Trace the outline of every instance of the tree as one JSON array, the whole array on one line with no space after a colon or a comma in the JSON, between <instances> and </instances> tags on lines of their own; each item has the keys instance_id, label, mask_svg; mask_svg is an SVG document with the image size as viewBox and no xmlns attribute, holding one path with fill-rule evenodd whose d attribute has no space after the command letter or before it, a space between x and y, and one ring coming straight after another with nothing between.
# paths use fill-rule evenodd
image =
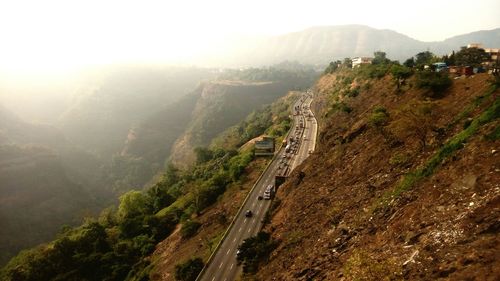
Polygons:
<instances>
[{"instance_id":1,"label":"tree","mask_svg":"<svg viewBox=\"0 0 500 281\"><path fill-rule=\"evenodd\" d=\"M334 61L330 62L329 66L325 69L324 74L330 74L336 71L339 66L339 65L338 61L334 62L332 62Z\"/></svg>"},{"instance_id":2,"label":"tree","mask_svg":"<svg viewBox=\"0 0 500 281\"><path fill-rule=\"evenodd\" d=\"M151 206L147 203L150 203L146 195L139 191L132 190L124 194L119 198L120 202L118 210L118 216L121 221L126 218L130 218L144 215L151 212Z\"/></svg>"},{"instance_id":3,"label":"tree","mask_svg":"<svg viewBox=\"0 0 500 281\"><path fill-rule=\"evenodd\" d=\"M382 64L386 64L390 63L390 60L386 58L386 53L381 51L377 51L375 52L374 53L374 59L372 60L372 64L375 65Z\"/></svg>"},{"instance_id":4,"label":"tree","mask_svg":"<svg viewBox=\"0 0 500 281\"><path fill-rule=\"evenodd\" d=\"M181 230L181 234L182 238L189 238L195 235L200 227L201 227L201 223L188 219L182 225Z\"/></svg>"},{"instance_id":5,"label":"tree","mask_svg":"<svg viewBox=\"0 0 500 281\"><path fill-rule=\"evenodd\" d=\"M192 281L196 280L197 277L200 272L203 268L204 264L201 258L192 258L194 259L190 259L183 263L175 265L175 279L181 281Z\"/></svg>"},{"instance_id":6,"label":"tree","mask_svg":"<svg viewBox=\"0 0 500 281\"><path fill-rule=\"evenodd\" d=\"M420 71L422 72L417 72L416 77L416 85L418 88L431 90L425 94L430 97L435 98L440 98L444 91L452 85L452 80L449 78L447 73L442 72L424 71Z\"/></svg>"},{"instance_id":7,"label":"tree","mask_svg":"<svg viewBox=\"0 0 500 281\"><path fill-rule=\"evenodd\" d=\"M352 62L351 58L344 58L343 65L347 68L352 68Z\"/></svg>"},{"instance_id":8,"label":"tree","mask_svg":"<svg viewBox=\"0 0 500 281\"><path fill-rule=\"evenodd\" d=\"M397 85L397 89L399 90L402 83L403 84L405 80L406 79L412 75L412 73L411 69L405 66L396 64L393 64L390 69L390 72L395 80Z\"/></svg>"},{"instance_id":9,"label":"tree","mask_svg":"<svg viewBox=\"0 0 500 281\"><path fill-rule=\"evenodd\" d=\"M194 150L194 151L196 155L196 159L197 164L201 164L206 162L212 159L213 158L213 154L212 151L207 148L201 147L196 147Z\"/></svg>"},{"instance_id":10,"label":"tree","mask_svg":"<svg viewBox=\"0 0 500 281\"><path fill-rule=\"evenodd\" d=\"M462 66L468 66L477 67L481 66L482 63L488 61L491 57L486 53L484 49L476 48L463 48L458 52L456 53L455 58L456 64Z\"/></svg>"},{"instance_id":11,"label":"tree","mask_svg":"<svg viewBox=\"0 0 500 281\"><path fill-rule=\"evenodd\" d=\"M272 250L275 248L276 244L271 238L270 234L265 232L259 232L257 235L246 239L243 242L238 248L239 252L237 258L238 263L243 263L243 272L246 273L256 272L259 264L267 259Z\"/></svg>"},{"instance_id":12,"label":"tree","mask_svg":"<svg viewBox=\"0 0 500 281\"><path fill-rule=\"evenodd\" d=\"M405 66L411 68L415 66L415 61L414 57L412 57L408 59L402 64Z\"/></svg>"},{"instance_id":13,"label":"tree","mask_svg":"<svg viewBox=\"0 0 500 281\"><path fill-rule=\"evenodd\" d=\"M416 55L416 60L415 62L417 66L422 67L424 66L422 65L430 64L434 56L434 54L433 53L429 51L424 51L426 52L421 52Z\"/></svg>"},{"instance_id":14,"label":"tree","mask_svg":"<svg viewBox=\"0 0 500 281\"><path fill-rule=\"evenodd\" d=\"M423 150L427 147L427 140L430 133L435 128L434 121L435 105L433 102L421 101L414 101L406 105L396 112L396 115L393 122L389 126L391 131L402 140L405 140L411 138L416 138L420 145L420 149Z\"/></svg>"},{"instance_id":15,"label":"tree","mask_svg":"<svg viewBox=\"0 0 500 281\"><path fill-rule=\"evenodd\" d=\"M453 51L452 54L443 56L443 62L444 62L449 66L454 65L456 64L455 55L455 51Z\"/></svg>"}]
</instances>

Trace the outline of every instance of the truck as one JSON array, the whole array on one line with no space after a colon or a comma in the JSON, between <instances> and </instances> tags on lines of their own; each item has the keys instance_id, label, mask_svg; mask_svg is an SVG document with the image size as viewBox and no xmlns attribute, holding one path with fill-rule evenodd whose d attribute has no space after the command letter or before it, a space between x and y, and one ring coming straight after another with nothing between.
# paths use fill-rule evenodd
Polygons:
<instances>
[{"instance_id":1,"label":"truck","mask_svg":"<svg viewBox=\"0 0 500 281\"><path fill-rule=\"evenodd\" d=\"M274 184L273 186L272 184L267 186L263 196L265 200L270 200L274 194L275 190L274 189Z\"/></svg>"}]
</instances>

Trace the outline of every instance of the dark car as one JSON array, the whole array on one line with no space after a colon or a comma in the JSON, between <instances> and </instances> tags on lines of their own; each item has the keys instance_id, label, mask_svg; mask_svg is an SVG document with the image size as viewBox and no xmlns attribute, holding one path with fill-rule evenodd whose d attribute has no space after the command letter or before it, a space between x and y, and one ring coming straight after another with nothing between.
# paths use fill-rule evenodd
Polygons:
<instances>
[{"instance_id":1,"label":"dark car","mask_svg":"<svg viewBox=\"0 0 500 281\"><path fill-rule=\"evenodd\" d=\"M263 196L259 195L257 199L260 200L264 199L263 198Z\"/></svg>"},{"instance_id":2,"label":"dark car","mask_svg":"<svg viewBox=\"0 0 500 281\"><path fill-rule=\"evenodd\" d=\"M245 213L245 217L252 217L253 214L251 210L247 210Z\"/></svg>"}]
</instances>

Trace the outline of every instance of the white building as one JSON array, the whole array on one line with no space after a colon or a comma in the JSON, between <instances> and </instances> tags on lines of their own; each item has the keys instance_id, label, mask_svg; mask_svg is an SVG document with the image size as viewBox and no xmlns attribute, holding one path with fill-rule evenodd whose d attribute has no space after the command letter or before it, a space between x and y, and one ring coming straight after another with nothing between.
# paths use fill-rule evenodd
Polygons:
<instances>
[{"instance_id":1,"label":"white building","mask_svg":"<svg viewBox=\"0 0 500 281\"><path fill-rule=\"evenodd\" d=\"M352 68L354 68L360 66L362 64L371 64L373 59L374 58L368 57L356 57L352 59Z\"/></svg>"}]
</instances>

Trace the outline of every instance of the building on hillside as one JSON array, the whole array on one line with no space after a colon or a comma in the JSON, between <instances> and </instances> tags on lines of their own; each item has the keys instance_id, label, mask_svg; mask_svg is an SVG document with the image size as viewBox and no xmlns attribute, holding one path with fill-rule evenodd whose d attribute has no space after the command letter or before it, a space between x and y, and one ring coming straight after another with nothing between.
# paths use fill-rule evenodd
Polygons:
<instances>
[{"instance_id":1,"label":"building on hillside","mask_svg":"<svg viewBox=\"0 0 500 281\"><path fill-rule=\"evenodd\" d=\"M499 59L500 55L500 48L484 48L485 52L491 56L491 60L493 61L497 61Z\"/></svg>"},{"instance_id":2,"label":"building on hillside","mask_svg":"<svg viewBox=\"0 0 500 281\"><path fill-rule=\"evenodd\" d=\"M260 140L255 141L255 148L254 152L255 156L270 156L274 155L275 147L275 139L272 137L267 137L265 136Z\"/></svg>"},{"instance_id":3,"label":"building on hillside","mask_svg":"<svg viewBox=\"0 0 500 281\"><path fill-rule=\"evenodd\" d=\"M359 66L363 64L371 64L373 59L374 58L368 57L356 57L352 59L352 68L358 67Z\"/></svg>"},{"instance_id":4,"label":"building on hillside","mask_svg":"<svg viewBox=\"0 0 500 281\"><path fill-rule=\"evenodd\" d=\"M480 43L471 43L467 45L467 48L474 48L483 49L483 45Z\"/></svg>"},{"instance_id":5,"label":"building on hillside","mask_svg":"<svg viewBox=\"0 0 500 281\"><path fill-rule=\"evenodd\" d=\"M476 48L483 49L487 55L488 54L490 56L490 60L482 64L487 68L494 66L498 67L500 59L500 48L484 48L482 43L471 43L467 45L467 48Z\"/></svg>"}]
</instances>

